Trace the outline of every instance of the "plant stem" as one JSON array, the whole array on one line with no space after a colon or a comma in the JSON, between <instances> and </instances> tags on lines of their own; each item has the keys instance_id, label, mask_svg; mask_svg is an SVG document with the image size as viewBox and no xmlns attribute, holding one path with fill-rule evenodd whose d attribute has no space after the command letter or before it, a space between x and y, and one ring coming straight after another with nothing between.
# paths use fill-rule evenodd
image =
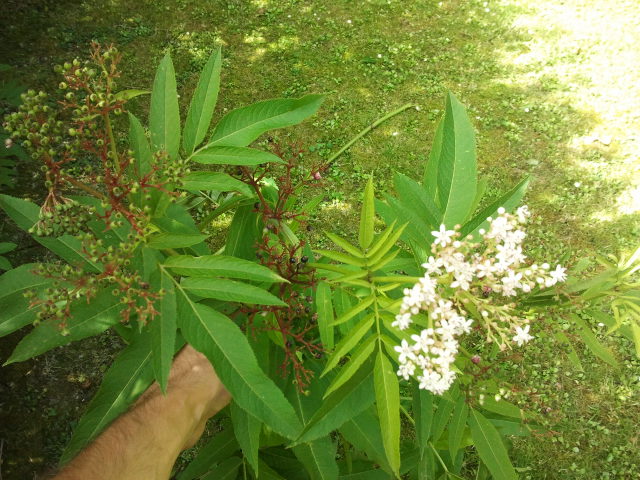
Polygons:
<instances>
[{"instance_id":1,"label":"plant stem","mask_svg":"<svg viewBox=\"0 0 640 480\"><path fill-rule=\"evenodd\" d=\"M116 172L119 174L120 172L120 164L119 160L113 132L110 120L109 114L105 113L103 116L105 123L105 125L109 139L111 152L112 154Z\"/></svg>"},{"instance_id":2,"label":"plant stem","mask_svg":"<svg viewBox=\"0 0 640 480\"><path fill-rule=\"evenodd\" d=\"M388 113L375 121L360 132L348 142L337 152L328 159L327 162L328 165L332 163L341 155L347 150L356 142L375 128L389 119L416 105L409 103L393 111Z\"/></svg>"},{"instance_id":3,"label":"plant stem","mask_svg":"<svg viewBox=\"0 0 640 480\"><path fill-rule=\"evenodd\" d=\"M102 200L107 200L107 198L104 194L93 188L69 176L64 176L64 180L70 183L76 187L92 195L93 196Z\"/></svg>"}]
</instances>

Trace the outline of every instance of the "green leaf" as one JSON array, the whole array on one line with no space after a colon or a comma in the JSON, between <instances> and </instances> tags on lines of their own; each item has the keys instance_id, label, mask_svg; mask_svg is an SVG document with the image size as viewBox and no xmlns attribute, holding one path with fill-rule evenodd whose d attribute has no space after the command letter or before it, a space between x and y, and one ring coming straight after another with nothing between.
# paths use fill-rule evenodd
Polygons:
<instances>
[{"instance_id":1,"label":"green leaf","mask_svg":"<svg viewBox=\"0 0 640 480\"><path fill-rule=\"evenodd\" d=\"M346 440L359 450L364 451L369 459L380 465L390 472L390 467L388 466L383 444L383 440L378 418L370 411L372 409L367 409L356 417L342 425L339 430Z\"/></svg>"},{"instance_id":2,"label":"green leaf","mask_svg":"<svg viewBox=\"0 0 640 480\"><path fill-rule=\"evenodd\" d=\"M517 476L509 458L507 451L497 430L487 419L474 409L471 409L471 415L469 418L469 425L475 446L481 459L496 480L517 480Z\"/></svg>"},{"instance_id":3,"label":"green leaf","mask_svg":"<svg viewBox=\"0 0 640 480\"><path fill-rule=\"evenodd\" d=\"M345 312L340 315L330 326L335 326L343 324L357 315L368 308L374 302L376 297L372 295L364 299L359 300L357 304Z\"/></svg>"},{"instance_id":4,"label":"green leaf","mask_svg":"<svg viewBox=\"0 0 640 480\"><path fill-rule=\"evenodd\" d=\"M182 283L183 288L201 297L229 301L241 302L250 304L287 306L287 304L269 292L261 288L248 284L231 280L216 278L189 277L184 279Z\"/></svg>"},{"instance_id":5,"label":"green leaf","mask_svg":"<svg viewBox=\"0 0 640 480\"><path fill-rule=\"evenodd\" d=\"M114 94L114 100L122 100L126 101L139 96L144 95L152 93L147 90L131 89L126 89L128 90L123 90Z\"/></svg>"},{"instance_id":6,"label":"green leaf","mask_svg":"<svg viewBox=\"0 0 640 480\"><path fill-rule=\"evenodd\" d=\"M15 249L18 246L14 243L10 242L0 242L0 254L4 254L9 252Z\"/></svg>"},{"instance_id":7,"label":"green leaf","mask_svg":"<svg viewBox=\"0 0 640 480\"><path fill-rule=\"evenodd\" d=\"M477 186L477 175L475 134L464 107L450 92L447 97L443 127L442 149L438 164L438 193L443 216L441 222L450 228L457 224L462 224L469 214L475 198Z\"/></svg>"},{"instance_id":8,"label":"green leaf","mask_svg":"<svg viewBox=\"0 0 640 480\"><path fill-rule=\"evenodd\" d=\"M423 455L431 434L433 419L433 395L429 391L418 388L418 384L414 382L413 391L413 416L415 424L417 442L421 455Z\"/></svg>"},{"instance_id":9,"label":"green leaf","mask_svg":"<svg viewBox=\"0 0 640 480\"><path fill-rule=\"evenodd\" d=\"M234 110L223 117L216 127L210 140L210 145L221 145L241 147L249 145L262 134L270 130L286 127L300 123L306 118L314 114L318 109L324 98L322 95L309 95L296 99L279 99L267 100Z\"/></svg>"},{"instance_id":10,"label":"green leaf","mask_svg":"<svg viewBox=\"0 0 640 480\"><path fill-rule=\"evenodd\" d=\"M351 378L358 370L361 366L370 356L373 352L377 338L377 335L372 335L363 342L353 354L345 365L341 369L325 392L324 396L327 396L336 390Z\"/></svg>"},{"instance_id":11,"label":"green leaf","mask_svg":"<svg viewBox=\"0 0 640 480\"><path fill-rule=\"evenodd\" d=\"M376 358L374 369L374 386L377 409L384 447L388 462L393 472L399 477L400 459L400 403L398 378L393 368L391 363L380 348Z\"/></svg>"},{"instance_id":12,"label":"green leaf","mask_svg":"<svg viewBox=\"0 0 640 480\"><path fill-rule=\"evenodd\" d=\"M212 54L208 60L202 71L196 88L193 94L185 122L183 142L183 147L187 156L191 155L196 147L202 142L209 128L217 100L220 84L220 76L222 60L220 46Z\"/></svg>"},{"instance_id":13,"label":"green leaf","mask_svg":"<svg viewBox=\"0 0 640 480\"><path fill-rule=\"evenodd\" d=\"M640 326L636 321L632 321L631 324L631 328L633 336L636 355L640 358Z\"/></svg>"},{"instance_id":14,"label":"green leaf","mask_svg":"<svg viewBox=\"0 0 640 480\"><path fill-rule=\"evenodd\" d=\"M262 371L253 352L240 328L227 317L207 306L194 304L181 287L176 284L178 300L178 319L181 330L188 342L205 355L216 367L217 374L238 405L272 428L276 432L288 438L296 438L301 428L300 423L292 407L278 388Z\"/></svg>"},{"instance_id":15,"label":"green leaf","mask_svg":"<svg viewBox=\"0 0 640 480\"><path fill-rule=\"evenodd\" d=\"M40 237L36 235L31 235L36 241L72 265L79 266L85 271L93 273L99 273L101 269L100 265L86 258L83 253L82 243L76 238L69 235L64 235L58 238L46 237ZM0 206L17 225L21 229L28 232L31 227L39 220L39 214L40 208L31 202L6 195L0 193Z\"/></svg>"},{"instance_id":16,"label":"green leaf","mask_svg":"<svg viewBox=\"0 0 640 480\"><path fill-rule=\"evenodd\" d=\"M160 386L163 393L166 393L166 390L174 353L177 327L177 311L174 284L167 271L162 271L159 280L159 288L165 291L158 303L158 314L150 321L149 328L152 343L153 363L154 375Z\"/></svg>"},{"instance_id":17,"label":"green leaf","mask_svg":"<svg viewBox=\"0 0 640 480\"><path fill-rule=\"evenodd\" d=\"M444 120L440 120L436 129L432 146L427 163L425 165L425 169L423 175L423 185L431 199L438 205L440 201L438 194L438 177L439 163L442 151L444 124Z\"/></svg>"},{"instance_id":18,"label":"green leaf","mask_svg":"<svg viewBox=\"0 0 640 480\"><path fill-rule=\"evenodd\" d=\"M164 233L160 233L152 236L147 243L148 248L158 249L183 248L192 246L204 241L207 237L207 235L197 234L186 234Z\"/></svg>"},{"instance_id":19,"label":"green leaf","mask_svg":"<svg viewBox=\"0 0 640 480\"><path fill-rule=\"evenodd\" d=\"M86 411L80 420L73 434L60 459L60 463L64 464L68 462L89 443L113 420L123 413L136 398L146 390L153 380L153 372L151 364L152 355L149 336L143 335L138 335L133 343L123 350L104 375L101 386L89 404Z\"/></svg>"},{"instance_id":20,"label":"green leaf","mask_svg":"<svg viewBox=\"0 0 640 480\"><path fill-rule=\"evenodd\" d=\"M293 447L293 451L296 456L305 467L309 473L312 480L333 480L337 478L338 474L338 467L335 459L336 453L336 444L334 444L329 436L325 436L305 444L300 444ZM291 384L288 389L288 397L302 420L303 426L310 421L312 415L322 404L322 397L320 387L322 383L316 382L306 394L301 393L296 385Z\"/></svg>"},{"instance_id":21,"label":"green leaf","mask_svg":"<svg viewBox=\"0 0 640 480\"><path fill-rule=\"evenodd\" d=\"M468 407L466 403L464 395L460 395L456 403L449 428L448 437L449 452L453 464L454 463L459 450L466 425L468 416Z\"/></svg>"},{"instance_id":22,"label":"green leaf","mask_svg":"<svg viewBox=\"0 0 640 480\"><path fill-rule=\"evenodd\" d=\"M224 252L227 255L251 260L255 259L255 244L259 241L262 229L261 222L254 208L250 205L245 205L237 208L227 233L227 237Z\"/></svg>"},{"instance_id":23,"label":"green leaf","mask_svg":"<svg viewBox=\"0 0 640 480\"><path fill-rule=\"evenodd\" d=\"M242 459L239 457L230 457L217 464L209 473L201 478L201 480L235 480L239 469L242 464Z\"/></svg>"},{"instance_id":24,"label":"green leaf","mask_svg":"<svg viewBox=\"0 0 640 480\"><path fill-rule=\"evenodd\" d=\"M133 167L138 176L142 178L150 172L153 161L153 157L149 145L144 129L140 122L133 114L129 112L129 143L130 147L133 152L134 162ZM135 195L139 198L141 198L142 193L140 192Z\"/></svg>"},{"instance_id":25,"label":"green leaf","mask_svg":"<svg viewBox=\"0 0 640 480\"><path fill-rule=\"evenodd\" d=\"M442 215L432 198L430 198L426 190L416 182L404 175L397 173L394 176L394 181L395 189L403 205L416 213L416 215L420 216L429 227L436 227L439 223Z\"/></svg>"},{"instance_id":26,"label":"green leaf","mask_svg":"<svg viewBox=\"0 0 640 480\"><path fill-rule=\"evenodd\" d=\"M325 349L332 350L334 346L334 331L332 325L334 318L334 314L332 302L331 290L329 286L326 282L321 281L317 284L315 295L316 308L318 315L318 329L322 343Z\"/></svg>"},{"instance_id":27,"label":"green leaf","mask_svg":"<svg viewBox=\"0 0 640 480\"><path fill-rule=\"evenodd\" d=\"M249 186L243 182L232 177L226 173L218 172L213 172L200 171L189 173L183 177L182 182L179 188L190 191L208 191L213 190L223 192L236 191L246 196L252 196L253 192Z\"/></svg>"},{"instance_id":28,"label":"green leaf","mask_svg":"<svg viewBox=\"0 0 640 480\"><path fill-rule=\"evenodd\" d=\"M167 152L169 159L173 160L177 158L180 144L180 124L178 100L174 67L168 52L160 63L155 76L151 97L149 124L153 148L157 151L163 150Z\"/></svg>"},{"instance_id":29,"label":"green leaf","mask_svg":"<svg viewBox=\"0 0 640 480\"><path fill-rule=\"evenodd\" d=\"M258 282L285 282L286 280L269 268L254 262L239 258L222 255L209 255L196 257L185 255L178 255L167 258L165 262L164 266L171 269L175 274L192 277L223 277L239 279L252 280Z\"/></svg>"},{"instance_id":30,"label":"green leaf","mask_svg":"<svg viewBox=\"0 0 640 480\"><path fill-rule=\"evenodd\" d=\"M570 314L570 317L579 329L578 333L585 343L588 348L599 358L612 366L617 368L619 365L612 352L598 341L591 329L577 314Z\"/></svg>"},{"instance_id":31,"label":"green leaf","mask_svg":"<svg viewBox=\"0 0 640 480\"><path fill-rule=\"evenodd\" d=\"M360 218L359 239L359 244L362 249L365 250L370 246L373 240L374 234L375 207L374 198L373 179L370 177L365 188Z\"/></svg>"},{"instance_id":32,"label":"green leaf","mask_svg":"<svg viewBox=\"0 0 640 480\"><path fill-rule=\"evenodd\" d=\"M38 264L25 264L8 271L0 276L0 337L7 335L24 326L34 322L36 319L36 314L40 309L40 305L31 305L31 300L24 297L24 293L31 290L38 292L49 286L52 280L34 274L33 272Z\"/></svg>"},{"instance_id":33,"label":"green leaf","mask_svg":"<svg viewBox=\"0 0 640 480\"><path fill-rule=\"evenodd\" d=\"M455 406L455 403L442 397L438 399L437 406L438 407L434 415L434 420L433 422L431 436L434 443L438 441L443 433L450 419L451 414Z\"/></svg>"},{"instance_id":34,"label":"green leaf","mask_svg":"<svg viewBox=\"0 0 640 480\"><path fill-rule=\"evenodd\" d=\"M321 376L325 375L334 368L343 357L350 352L353 347L358 344L371 329L375 320L373 315L369 315L364 318L346 335L342 339L337 345L335 350L329 358Z\"/></svg>"},{"instance_id":35,"label":"green leaf","mask_svg":"<svg viewBox=\"0 0 640 480\"><path fill-rule=\"evenodd\" d=\"M367 361L354 376L325 399L309 421L305 426L296 443L312 441L325 435L338 428L370 406L374 401L374 396L372 380L372 361Z\"/></svg>"},{"instance_id":36,"label":"green leaf","mask_svg":"<svg viewBox=\"0 0 640 480\"><path fill-rule=\"evenodd\" d=\"M328 250L314 250L314 253L321 255L335 261L351 265L361 267L365 267L366 263L364 259L355 257L339 252Z\"/></svg>"},{"instance_id":37,"label":"green leaf","mask_svg":"<svg viewBox=\"0 0 640 480\"><path fill-rule=\"evenodd\" d=\"M5 365L26 360L54 348L101 333L119 321L120 317L119 313L123 307L118 298L112 295L110 290L102 290L89 303L83 298L79 299L71 306L69 319L66 328L68 335L62 335L58 320L53 319L42 322L20 341Z\"/></svg>"},{"instance_id":38,"label":"green leaf","mask_svg":"<svg viewBox=\"0 0 640 480\"><path fill-rule=\"evenodd\" d=\"M233 429L225 426L224 430L218 433L204 446L199 449L197 455L189 464L178 476L178 480L195 480L207 473L216 465L237 451L239 448Z\"/></svg>"},{"instance_id":39,"label":"green leaf","mask_svg":"<svg viewBox=\"0 0 640 480\"><path fill-rule=\"evenodd\" d=\"M12 269L12 265L9 260L4 257L0 256L0 271L7 271Z\"/></svg>"},{"instance_id":40,"label":"green leaf","mask_svg":"<svg viewBox=\"0 0 640 480\"><path fill-rule=\"evenodd\" d=\"M243 452L244 456L248 461L257 476L259 472L258 452L260 447L260 435L262 428L262 422L241 408L233 401L230 408L233 425L236 438Z\"/></svg>"},{"instance_id":41,"label":"green leaf","mask_svg":"<svg viewBox=\"0 0 640 480\"><path fill-rule=\"evenodd\" d=\"M469 221L463 225L460 231L462 236L470 234L477 235L478 230L482 228L487 229L488 225L487 218L492 215L494 218L497 213L498 208L503 207L508 211L511 211L519 205L527 189L530 179L529 177L525 177L524 179L503 195L500 198L483 209Z\"/></svg>"},{"instance_id":42,"label":"green leaf","mask_svg":"<svg viewBox=\"0 0 640 480\"><path fill-rule=\"evenodd\" d=\"M248 166L254 166L267 163L284 163L282 159L271 153L264 151L246 147L223 146L209 145L199 150L192 156L192 160L198 163L205 164Z\"/></svg>"},{"instance_id":43,"label":"green leaf","mask_svg":"<svg viewBox=\"0 0 640 480\"><path fill-rule=\"evenodd\" d=\"M347 241L336 235L329 232L325 232L326 236L337 245L347 252L349 254L357 258L364 258L363 252L353 245Z\"/></svg>"},{"instance_id":44,"label":"green leaf","mask_svg":"<svg viewBox=\"0 0 640 480\"><path fill-rule=\"evenodd\" d=\"M569 350L567 355L570 361L574 367L578 370L582 372L584 371L582 364L578 355L573 345L563 332L555 332L554 336L558 342L567 345Z\"/></svg>"}]
</instances>

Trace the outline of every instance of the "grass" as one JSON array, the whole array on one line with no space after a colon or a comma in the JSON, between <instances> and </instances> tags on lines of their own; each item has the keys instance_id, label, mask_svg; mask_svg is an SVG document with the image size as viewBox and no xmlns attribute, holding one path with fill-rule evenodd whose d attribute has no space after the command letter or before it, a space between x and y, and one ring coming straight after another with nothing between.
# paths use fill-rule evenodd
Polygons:
<instances>
[{"instance_id":1,"label":"grass","mask_svg":"<svg viewBox=\"0 0 640 480\"><path fill-rule=\"evenodd\" d=\"M331 170L316 226L354 232L356 205L367 177L374 175L377 191L388 190L394 170L418 178L443 106L444 92L451 89L468 108L478 130L478 152L481 174L489 180L488 201L526 175L534 176L526 200L536 217L529 234L532 257L559 258L568 252L570 263L585 255L631 250L639 244L640 176L638 157L640 122L640 59L638 53L640 6L632 0L612 2L598 0L405 1L388 0L348 1L245 0L212 1L160 0L156 2L8 0L1 23L0 59L16 67L20 81L32 87L51 89L57 82L49 66L86 54L89 40L117 43L124 55L122 88L147 88L152 82L155 66L166 49L173 54L184 107L208 54L215 45L224 46L223 85L216 115L260 99L322 92L328 95L321 113L302 126L278 133L280 142L298 142L309 147L308 161L328 156L377 117L408 102L420 105L382 124L339 158ZM550 435L514 441L514 458L525 479L637 478L640 474L636 420L640 414L638 364L630 346L615 336L609 339L625 367L615 373L583 351L584 372L578 372L551 344L537 343L520 362L502 366L528 393L520 400L543 399L531 407L548 410ZM147 107L141 99L134 106L141 114ZM41 463L50 463L58 452L53 450Z\"/></svg>"}]
</instances>

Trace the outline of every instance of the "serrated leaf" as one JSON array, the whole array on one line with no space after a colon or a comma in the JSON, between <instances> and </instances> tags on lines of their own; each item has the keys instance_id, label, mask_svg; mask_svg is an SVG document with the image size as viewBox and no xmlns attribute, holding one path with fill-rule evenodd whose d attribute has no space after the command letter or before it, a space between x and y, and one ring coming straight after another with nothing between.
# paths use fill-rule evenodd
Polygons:
<instances>
[{"instance_id":1,"label":"serrated leaf","mask_svg":"<svg viewBox=\"0 0 640 480\"><path fill-rule=\"evenodd\" d=\"M322 343L325 349L332 350L334 346L334 333L332 325L334 318L334 314L330 286L325 282L322 281L317 284L315 295L316 308L318 316L318 329Z\"/></svg>"},{"instance_id":2,"label":"serrated leaf","mask_svg":"<svg viewBox=\"0 0 640 480\"><path fill-rule=\"evenodd\" d=\"M432 147L430 151L428 160L425 165L425 169L423 175L423 185L431 199L439 206L438 185L438 175L439 165L442 149L444 125L443 118L438 123L434 136Z\"/></svg>"},{"instance_id":3,"label":"serrated leaf","mask_svg":"<svg viewBox=\"0 0 640 480\"><path fill-rule=\"evenodd\" d=\"M208 145L221 145L242 147L250 144L262 134L267 131L297 124L315 113L324 99L323 95L309 95L296 99L279 99L267 100L234 110L223 117L216 127Z\"/></svg>"},{"instance_id":4,"label":"serrated leaf","mask_svg":"<svg viewBox=\"0 0 640 480\"><path fill-rule=\"evenodd\" d=\"M213 467L210 472L201 478L201 480L235 480L240 467L242 464L242 459L239 457L229 457Z\"/></svg>"},{"instance_id":5,"label":"serrated leaf","mask_svg":"<svg viewBox=\"0 0 640 480\"><path fill-rule=\"evenodd\" d=\"M15 249L17 246L15 243L11 242L0 242L0 254L4 254L9 252Z\"/></svg>"},{"instance_id":6,"label":"serrated leaf","mask_svg":"<svg viewBox=\"0 0 640 480\"><path fill-rule=\"evenodd\" d=\"M211 172L200 171L189 173L182 178L182 184L177 188L190 191L209 191L211 190L223 192L236 191L246 196L252 196L253 192L249 186L243 182L232 177L226 173L218 172Z\"/></svg>"},{"instance_id":7,"label":"serrated leaf","mask_svg":"<svg viewBox=\"0 0 640 480\"><path fill-rule=\"evenodd\" d=\"M383 441L384 448L389 465L394 473L399 477L400 459L400 403L398 378L389 360L380 348L377 354L374 369L374 386L377 410Z\"/></svg>"},{"instance_id":8,"label":"serrated leaf","mask_svg":"<svg viewBox=\"0 0 640 480\"><path fill-rule=\"evenodd\" d=\"M325 375L334 368L343 357L351 351L355 346L370 330L375 320L373 315L369 315L362 319L336 346L335 350L328 359L321 376Z\"/></svg>"},{"instance_id":9,"label":"serrated leaf","mask_svg":"<svg viewBox=\"0 0 640 480\"><path fill-rule=\"evenodd\" d=\"M361 207L359 234L359 244L362 250L366 250L371 244L373 240L374 234L375 208L374 198L373 179L370 177L365 188L364 192L362 208Z\"/></svg>"},{"instance_id":10,"label":"serrated leaf","mask_svg":"<svg viewBox=\"0 0 640 480\"><path fill-rule=\"evenodd\" d=\"M423 219L424 222L431 227L439 225L442 214L439 209L423 187L408 177L397 172L394 176L394 181L395 189L401 202L406 208L410 209Z\"/></svg>"},{"instance_id":11,"label":"serrated leaf","mask_svg":"<svg viewBox=\"0 0 640 480\"><path fill-rule=\"evenodd\" d=\"M210 298L224 301L241 302L250 304L287 306L287 304L274 295L263 289L252 285L227 279L215 278L190 277L184 279L181 287L203 298Z\"/></svg>"},{"instance_id":12,"label":"serrated leaf","mask_svg":"<svg viewBox=\"0 0 640 480\"><path fill-rule=\"evenodd\" d=\"M159 64L154 81L151 98L149 121L149 127L151 134L151 143L156 151L166 151L170 160L177 159L180 142L180 119L174 67L168 52Z\"/></svg>"},{"instance_id":13,"label":"serrated leaf","mask_svg":"<svg viewBox=\"0 0 640 480\"><path fill-rule=\"evenodd\" d=\"M296 438L301 429L301 425L292 407L278 388L263 372L257 362L256 358L243 333L235 323L225 316L207 306L195 304L180 285L176 285L176 292L178 299L178 321L182 332L188 342L207 357L216 367L216 372L225 386L239 406L253 415L278 433L288 438Z\"/></svg>"},{"instance_id":14,"label":"serrated leaf","mask_svg":"<svg viewBox=\"0 0 640 480\"><path fill-rule=\"evenodd\" d=\"M264 151L246 147L208 145L199 150L191 157L193 161L201 164L212 165L254 166L269 163L285 163L282 159L271 153Z\"/></svg>"},{"instance_id":15,"label":"serrated leaf","mask_svg":"<svg viewBox=\"0 0 640 480\"><path fill-rule=\"evenodd\" d=\"M227 425L222 432L217 433L205 446L199 448L197 455L189 464L178 476L178 480L195 480L207 473L216 465L240 449L235 437L234 430Z\"/></svg>"},{"instance_id":16,"label":"serrated leaf","mask_svg":"<svg viewBox=\"0 0 640 480\"><path fill-rule=\"evenodd\" d=\"M71 306L69 319L66 326L68 334L63 336L58 321L54 319L44 321L23 338L16 347L5 365L26 360L54 348L101 333L119 321L120 317L119 313L123 307L118 298L112 295L110 290L102 290L89 303L83 298L79 299Z\"/></svg>"},{"instance_id":17,"label":"serrated leaf","mask_svg":"<svg viewBox=\"0 0 640 480\"><path fill-rule=\"evenodd\" d=\"M453 413L449 428L448 438L449 453L453 464L454 463L459 450L466 425L468 416L468 407L466 403L464 395L460 395L456 403Z\"/></svg>"},{"instance_id":18,"label":"serrated leaf","mask_svg":"<svg viewBox=\"0 0 640 480\"><path fill-rule=\"evenodd\" d=\"M469 418L469 425L474 443L480 458L496 480L517 480L517 475L508 456L507 451L497 430L490 422L475 409L471 409L471 414Z\"/></svg>"},{"instance_id":19,"label":"serrated leaf","mask_svg":"<svg viewBox=\"0 0 640 480\"><path fill-rule=\"evenodd\" d=\"M225 255L227 255L251 260L255 259L255 244L259 241L262 228L260 219L254 208L250 205L244 205L237 208L228 231L224 251Z\"/></svg>"},{"instance_id":20,"label":"serrated leaf","mask_svg":"<svg viewBox=\"0 0 640 480\"><path fill-rule=\"evenodd\" d=\"M296 443L312 441L324 436L343 425L346 421L352 419L371 405L374 401L374 395L372 377L372 370L373 362L367 361L346 383L327 397L305 426Z\"/></svg>"},{"instance_id":21,"label":"serrated leaf","mask_svg":"<svg viewBox=\"0 0 640 480\"><path fill-rule=\"evenodd\" d=\"M126 101L139 96L144 95L152 93L147 90L132 89L123 90L118 92L114 95L114 99L119 101L120 100Z\"/></svg>"},{"instance_id":22,"label":"serrated leaf","mask_svg":"<svg viewBox=\"0 0 640 480\"><path fill-rule=\"evenodd\" d=\"M312 480L333 480L337 478L338 474L338 467L335 460L336 452L336 444L334 444L329 436L325 436L310 442L293 446L293 452L309 473ZM296 385L291 385L288 389L288 397L299 415L304 425L310 421L312 414L318 410L322 403L321 392L320 387L323 382L316 382L306 394L301 393Z\"/></svg>"},{"instance_id":23,"label":"serrated leaf","mask_svg":"<svg viewBox=\"0 0 640 480\"><path fill-rule=\"evenodd\" d=\"M74 266L79 266L88 272L97 273L101 271L100 265L88 259L84 256L81 242L76 238L69 235L64 235L58 238L46 237L40 237L36 235L31 236L39 243ZM0 193L0 206L17 225L21 229L28 232L31 227L39 220L39 214L40 208L31 202L6 195Z\"/></svg>"},{"instance_id":24,"label":"serrated leaf","mask_svg":"<svg viewBox=\"0 0 640 480\"><path fill-rule=\"evenodd\" d=\"M527 189L530 179L529 177L525 177L524 179L503 195L498 199L483 209L476 215L462 226L460 232L463 237L469 234L478 235L478 230L482 228L487 229L488 225L487 218L491 216L495 217L499 208L504 207L507 211L511 211L519 205Z\"/></svg>"},{"instance_id":25,"label":"serrated leaf","mask_svg":"<svg viewBox=\"0 0 640 480\"><path fill-rule=\"evenodd\" d=\"M339 252L328 250L314 250L314 253L321 255L335 261L343 263L354 266L363 267L367 264L364 259L355 257L350 255Z\"/></svg>"},{"instance_id":26,"label":"serrated leaf","mask_svg":"<svg viewBox=\"0 0 640 480\"><path fill-rule=\"evenodd\" d=\"M163 249L180 248L184 248L192 246L204 241L207 237L207 235L197 234L171 233L160 233L150 237L147 243L147 247L160 250Z\"/></svg>"},{"instance_id":27,"label":"serrated leaf","mask_svg":"<svg viewBox=\"0 0 640 480\"><path fill-rule=\"evenodd\" d=\"M433 420L433 394L426 390L418 388L418 384L414 382L413 389L413 414L416 432L416 439L421 455L423 455L426 447L431 435Z\"/></svg>"},{"instance_id":28,"label":"serrated leaf","mask_svg":"<svg viewBox=\"0 0 640 480\"><path fill-rule=\"evenodd\" d=\"M599 358L612 366L617 368L619 365L613 354L610 350L600 343L588 325L578 316L571 313L570 317L579 329L578 333L589 349Z\"/></svg>"},{"instance_id":29,"label":"serrated leaf","mask_svg":"<svg viewBox=\"0 0 640 480\"><path fill-rule=\"evenodd\" d=\"M209 128L217 100L220 84L220 76L222 59L220 46L212 54L201 72L198 83L192 97L186 119L185 124L183 140L183 147L187 156L191 155L196 147L202 142Z\"/></svg>"},{"instance_id":30,"label":"serrated leaf","mask_svg":"<svg viewBox=\"0 0 640 480\"><path fill-rule=\"evenodd\" d=\"M257 476L259 473L258 453L260 446L260 434L262 430L262 422L241 408L233 401L230 408L233 425L236 438L243 452L244 456L248 461Z\"/></svg>"},{"instance_id":31,"label":"serrated leaf","mask_svg":"<svg viewBox=\"0 0 640 480\"><path fill-rule=\"evenodd\" d=\"M640 358L640 326L636 321L632 321L631 324L631 329L633 336L636 355Z\"/></svg>"},{"instance_id":32,"label":"serrated leaf","mask_svg":"<svg viewBox=\"0 0 640 480\"><path fill-rule=\"evenodd\" d=\"M133 152L134 162L133 166L138 176L143 177L150 172L153 158L145 132L143 127L139 120L131 113L129 111L129 143L130 147ZM141 193L134 194L139 198L141 198Z\"/></svg>"},{"instance_id":33,"label":"serrated leaf","mask_svg":"<svg viewBox=\"0 0 640 480\"><path fill-rule=\"evenodd\" d=\"M186 255L177 255L166 259L164 266L171 269L175 274L191 277L203 277L207 278L218 277L223 277L239 279L251 280L259 282L285 282L286 280L269 268L254 262L240 258L223 255L208 255L195 257Z\"/></svg>"},{"instance_id":34,"label":"serrated leaf","mask_svg":"<svg viewBox=\"0 0 640 480\"><path fill-rule=\"evenodd\" d=\"M370 356L373 352L377 339L377 335L371 335L368 339L363 342L353 354L345 365L343 365L341 369L328 387L324 394L325 397L329 395L340 387L350 379L358 370L361 366Z\"/></svg>"},{"instance_id":35,"label":"serrated leaf","mask_svg":"<svg viewBox=\"0 0 640 480\"><path fill-rule=\"evenodd\" d=\"M159 286L164 292L157 305L158 313L150 322L149 329L152 345L153 362L152 363L155 377L159 384L163 393L166 393L166 390L174 353L177 327L177 310L174 284L167 271L162 271L159 277Z\"/></svg>"},{"instance_id":36,"label":"serrated leaf","mask_svg":"<svg viewBox=\"0 0 640 480\"><path fill-rule=\"evenodd\" d=\"M101 386L87 407L61 457L60 463L64 464L69 461L90 442L113 420L123 413L136 398L146 390L153 380L153 372L151 364L152 356L149 337L145 335L139 335L134 342L123 350L104 375Z\"/></svg>"},{"instance_id":37,"label":"serrated leaf","mask_svg":"<svg viewBox=\"0 0 640 480\"><path fill-rule=\"evenodd\" d=\"M364 299L361 299L357 304L345 312L340 315L332 324L332 326L337 326L342 324L346 322L354 317L369 307L375 300L375 296L372 295Z\"/></svg>"},{"instance_id":38,"label":"serrated leaf","mask_svg":"<svg viewBox=\"0 0 640 480\"><path fill-rule=\"evenodd\" d=\"M455 97L452 93L448 93L446 103L443 125L442 147L440 157L438 161L438 174L437 178L439 202L443 214L441 222L450 228L457 224L462 224L469 214L475 198L477 187L477 174L475 136L474 129L470 122L464 107Z\"/></svg>"},{"instance_id":39,"label":"serrated leaf","mask_svg":"<svg viewBox=\"0 0 640 480\"><path fill-rule=\"evenodd\" d=\"M367 409L357 416L340 427L339 431L345 438L349 442L357 449L365 452L369 459L378 464L390 472L390 468L387 463L378 418L371 411L371 409ZM385 478L389 479L388 474Z\"/></svg>"},{"instance_id":40,"label":"serrated leaf","mask_svg":"<svg viewBox=\"0 0 640 480\"><path fill-rule=\"evenodd\" d=\"M333 242L344 250L349 254L357 258L364 258L363 252L355 246L339 236L329 232L325 232L326 236Z\"/></svg>"},{"instance_id":41,"label":"serrated leaf","mask_svg":"<svg viewBox=\"0 0 640 480\"><path fill-rule=\"evenodd\" d=\"M37 292L42 290L50 285L52 280L34 274L33 271L38 264L26 264L8 271L0 276L0 337L7 335L35 321L37 312L41 309L39 305L31 305L31 300L24 297L24 293L31 290Z\"/></svg>"}]
</instances>

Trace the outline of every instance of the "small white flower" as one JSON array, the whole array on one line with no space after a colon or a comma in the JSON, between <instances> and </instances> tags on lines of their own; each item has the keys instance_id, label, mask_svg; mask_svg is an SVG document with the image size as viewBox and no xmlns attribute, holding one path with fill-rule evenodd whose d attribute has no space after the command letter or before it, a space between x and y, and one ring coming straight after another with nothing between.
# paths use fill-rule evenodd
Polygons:
<instances>
[{"instance_id":1,"label":"small white flower","mask_svg":"<svg viewBox=\"0 0 640 480\"><path fill-rule=\"evenodd\" d=\"M566 272L566 268L564 268L560 265L557 265L555 270L550 272L551 277L557 282L563 282L567 279Z\"/></svg>"},{"instance_id":2,"label":"small white flower","mask_svg":"<svg viewBox=\"0 0 640 480\"><path fill-rule=\"evenodd\" d=\"M395 351L399 353L398 362L402 364L407 363L407 359L412 361L416 359L415 355L412 348L405 339L403 339L400 346L394 346Z\"/></svg>"},{"instance_id":3,"label":"small white flower","mask_svg":"<svg viewBox=\"0 0 640 480\"><path fill-rule=\"evenodd\" d=\"M522 346L525 343L535 338L529 334L530 325L526 325L525 327L516 327L516 334L513 338L513 340L518 346Z\"/></svg>"},{"instance_id":4,"label":"small white flower","mask_svg":"<svg viewBox=\"0 0 640 480\"><path fill-rule=\"evenodd\" d=\"M399 370L397 371L397 375L404 378L405 380L409 380L409 379L415 372L415 364L414 364L410 362L408 363L399 365Z\"/></svg>"},{"instance_id":5,"label":"small white flower","mask_svg":"<svg viewBox=\"0 0 640 480\"><path fill-rule=\"evenodd\" d=\"M447 230L444 224L442 224L439 231L432 231L431 234L436 238L433 243L437 245L441 245L443 248L452 242L453 235L455 234L455 230Z\"/></svg>"}]
</instances>

